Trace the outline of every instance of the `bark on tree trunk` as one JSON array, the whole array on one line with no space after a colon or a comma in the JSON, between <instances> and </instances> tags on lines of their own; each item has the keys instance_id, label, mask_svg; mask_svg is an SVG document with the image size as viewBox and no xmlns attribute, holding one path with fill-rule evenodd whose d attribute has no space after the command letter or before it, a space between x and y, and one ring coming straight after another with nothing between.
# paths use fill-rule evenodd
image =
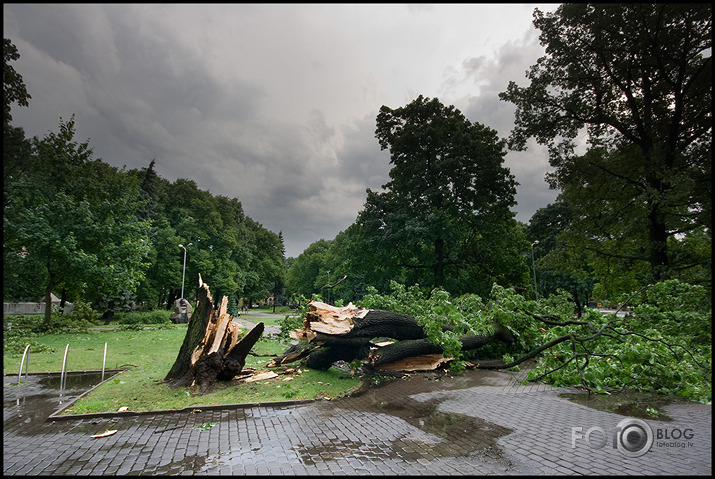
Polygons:
<instances>
[{"instance_id":1,"label":"bark on tree trunk","mask_svg":"<svg viewBox=\"0 0 715 479\"><path fill-rule=\"evenodd\" d=\"M226 313L228 298L224 296L218 309L214 309L209 287L199 278L199 285L197 305L188 324L187 332L174 364L165 378L172 387L198 384L203 394L217 380L231 380L243 370L245 359L253 346L263 333L264 325L261 321L250 331L239 339L238 325L232 321L232 317Z\"/></svg>"},{"instance_id":2,"label":"bark on tree trunk","mask_svg":"<svg viewBox=\"0 0 715 479\"><path fill-rule=\"evenodd\" d=\"M343 308L334 307L324 303L313 301L303 323L303 328L296 330L292 337L306 341L290 348L282 355L269 363L267 367L274 367L305 358L307 367L318 369L327 369L336 361L366 360L368 365L377 369L382 368L391 369L393 364L409 358L418 358L424 356L423 360L413 359L410 363L410 368L418 368L422 364L429 369L443 362L434 356L439 355L444 351L441 347L426 340L426 333L413 317L403 314L380 310L357 309L351 304ZM460 338L463 350L476 349L497 340L509 343L514 339L506 328L495 326L493 335L465 335ZM388 338L398 341L386 345L372 342L376 338ZM443 330L450 330L450 326L442 326Z\"/></svg>"},{"instance_id":3,"label":"bark on tree trunk","mask_svg":"<svg viewBox=\"0 0 715 479\"><path fill-rule=\"evenodd\" d=\"M51 322L51 318L52 302L51 300L52 290L54 286L54 277L50 272L48 284L46 285L45 294L45 305L44 324L48 326Z\"/></svg>"},{"instance_id":4,"label":"bark on tree trunk","mask_svg":"<svg viewBox=\"0 0 715 479\"><path fill-rule=\"evenodd\" d=\"M105 325L109 325L113 319L114 314L114 310L106 310L100 319L103 320Z\"/></svg>"},{"instance_id":5,"label":"bark on tree trunk","mask_svg":"<svg viewBox=\"0 0 715 479\"><path fill-rule=\"evenodd\" d=\"M63 288L62 291L59 308L59 313L60 315L64 315L64 310L66 302L67 291L66 288Z\"/></svg>"}]
</instances>

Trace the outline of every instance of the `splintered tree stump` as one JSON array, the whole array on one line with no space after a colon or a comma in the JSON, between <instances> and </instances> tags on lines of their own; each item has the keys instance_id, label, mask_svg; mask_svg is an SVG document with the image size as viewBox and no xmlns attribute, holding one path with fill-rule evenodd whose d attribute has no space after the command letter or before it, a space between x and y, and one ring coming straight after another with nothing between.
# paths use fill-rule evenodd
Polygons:
<instances>
[{"instance_id":1,"label":"splintered tree stump","mask_svg":"<svg viewBox=\"0 0 715 479\"><path fill-rule=\"evenodd\" d=\"M241 372L245 364L245 359L253 346L262 335L265 326L261 321L252 329L241 337L239 328L226 311L229 298L224 295L218 310L214 308L208 284L203 283L199 274L199 288L197 306L190 319L185 337L174 364L165 379L171 387L199 385L201 393L205 393L216 380L231 380Z\"/></svg>"},{"instance_id":2,"label":"splintered tree stump","mask_svg":"<svg viewBox=\"0 0 715 479\"><path fill-rule=\"evenodd\" d=\"M272 367L299 360L305 360L306 367L326 370L336 361L365 360L367 365L376 369L397 370L433 369L451 359L442 357L443 349L427 340L425 330L409 315L380 310L358 309L352 303L345 307L339 308L321 302L311 301L301 329L296 330L290 335L302 342L288 349L285 353L269 362L267 366ZM492 335L466 335L459 338L464 350L476 349L497 340L509 343L514 340L507 329L496 325ZM376 338L389 338L396 341L385 344L372 342ZM442 330L451 330L450 326L442 326Z\"/></svg>"}]
</instances>

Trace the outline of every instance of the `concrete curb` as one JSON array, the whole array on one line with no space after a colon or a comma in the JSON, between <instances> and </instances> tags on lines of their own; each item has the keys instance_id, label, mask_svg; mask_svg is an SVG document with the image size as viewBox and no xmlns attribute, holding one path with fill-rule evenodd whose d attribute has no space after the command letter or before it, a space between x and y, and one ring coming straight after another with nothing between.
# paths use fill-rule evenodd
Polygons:
<instances>
[{"instance_id":1,"label":"concrete curb","mask_svg":"<svg viewBox=\"0 0 715 479\"><path fill-rule=\"evenodd\" d=\"M323 398L297 400L275 401L258 402L248 403L240 403L217 405L191 406L179 409L169 409L146 411L122 411L95 413L91 413L64 415L58 415L58 413L70 406L75 401L81 397L81 395L66 406L49 416L47 420L69 420L93 418L127 417L134 416L142 416L181 413L190 413L196 411L200 412L229 409L235 409L259 407L282 407L313 403L314 402L324 400Z\"/></svg>"}]
</instances>

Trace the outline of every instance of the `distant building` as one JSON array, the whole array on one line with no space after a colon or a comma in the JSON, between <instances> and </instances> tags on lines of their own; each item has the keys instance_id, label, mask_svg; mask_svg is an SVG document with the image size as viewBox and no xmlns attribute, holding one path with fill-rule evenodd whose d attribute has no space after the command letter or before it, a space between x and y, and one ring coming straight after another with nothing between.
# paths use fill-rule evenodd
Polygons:
<instances>
[{"instance_id":1,"label":"distant building","mask_svg":"<svg viewBox=\"0 0 715 479\"><path fill-rule=\"evenodd\" d=\"M36 302L3 302L3 315L17 315L40 314L45 314L45 309L44 296ZM59 307L61 300L51 293L51 305ZM72 303L68 302L65 302L64 309L64 314L68 314L72 312Z\"/></svg>"}]
</instances>

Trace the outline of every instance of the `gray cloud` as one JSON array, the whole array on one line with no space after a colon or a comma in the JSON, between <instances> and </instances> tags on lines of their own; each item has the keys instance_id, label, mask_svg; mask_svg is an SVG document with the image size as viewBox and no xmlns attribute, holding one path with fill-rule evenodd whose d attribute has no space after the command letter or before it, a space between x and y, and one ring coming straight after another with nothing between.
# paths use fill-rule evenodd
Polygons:
<instances>
[{"instance_id":1,"label":"gray cloud","mask_svg":"<svg viewBox=\"0 0 715 479\"><path fill-rule=\"evenodd\" d=\"M12 39L22 58L13 66L22 75L32 97L29 108L13 108L13 120L29 134L42 136L75 113L78 139L89 139L96 156L116 166L144 168L156 157L158 174L167 179L191 178L204 190L239 199L248 215L274 232L283 231L288 256L296 256L315 240L333 238L353 222L364 203L366 188L378 189L389 180L389 156L374 139L375 119L380 106L400 107L420 94L457 106L471 120L487 124L506 137L513 123L513 106L497 100L509 80L522 81L526 70L542 53L530 22L534 5L362 5L324 4L295 5L47 4L4 4L4 37ZM549 166L543 151L534 148L524 153L509 153L507 164L519 181L517 219L524 221L555 197L542 179ZM545 5L541 10L553 10L556 5Z\"/></svg>"},{"instance_id":2,"label":"gray cloud","mask_svg":"<svg viewBox=\"0 0 715 479\"><path fill-rule=\"evenodd\" d=\"M528 31L522 38L504 45L499 49L495 60L489 61L482 57L465 60L465 77L479 84L480 96L471 96L466 100L463 112L468 119L482 123L496 130L502 138L507 138L513 129L515 105L499 100L498 94L506 90L509 80L521 85L526 85L525 72L536 59L544 54L536 39L536 31ZM544 179L546 172L551 171L546 148L538 145L530 139L526 151L508 153L505 162L519 184L516 197L516 219L527 223L535 211L556 200L557 192L549 189Z\"/></svg>"}]
</instances>

